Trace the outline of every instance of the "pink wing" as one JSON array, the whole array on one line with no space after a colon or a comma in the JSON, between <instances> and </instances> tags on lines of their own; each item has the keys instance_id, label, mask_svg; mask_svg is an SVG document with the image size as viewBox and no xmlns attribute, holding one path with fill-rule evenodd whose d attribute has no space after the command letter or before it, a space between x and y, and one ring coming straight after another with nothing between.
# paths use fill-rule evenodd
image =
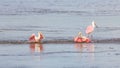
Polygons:
<instances>
[{"instance_id":1,"label":"pink wing","mask_svg":"<svg viewBox=\"0 0 120 68\"><path fill-rule=\"evenodd\" d=\"M43 39L44 37L41 33L40 35L40 39Z\"/></svg>"},{"instance_id":2,"label":"pink wing","mask_svg":"<svg viewBox=\"0 0 120 68\"><path fill-rule=\"evenodd\" d=\"M31 41L35 40L35 34L32 34L29 39L29 41Z\"/></svg>"},{"instance_id":3,"label":"pink wing","mask_svg":"<svg viewBox=\"0 0 120 68\"><path fill-rule=\"evenodd\" d=\"M93 32L94 28L92 26L88 26L86 29L86 34L88 34L92 32Z\"/></svg>"},{"instance_id":4,"label":"pink wing","mask_svg":"<svg viewBox=\"0 0 120 68\"><path fill-rule=\"evenodd\" d=\"M83 39L79 37L75 37L74 40L74 42L80 42L78 43L84 42L81 40Z\"/></svg>"}]
</instances>

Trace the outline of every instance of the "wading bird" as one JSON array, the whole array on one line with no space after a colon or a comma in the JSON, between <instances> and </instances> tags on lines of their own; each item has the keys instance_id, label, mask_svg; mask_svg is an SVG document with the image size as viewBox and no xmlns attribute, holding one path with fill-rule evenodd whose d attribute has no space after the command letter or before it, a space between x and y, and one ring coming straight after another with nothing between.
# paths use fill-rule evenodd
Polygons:
<instances>
[{"instance_id":1,"label":"wading bird","mask_svg":"<svg viewBox=\"0 0 120 68\"><path fill-rule=\"evenodd\" d=\"M91 25L87 26L86 31L86 35L87 33L89 38L89 35L93 32L95 27L97 27L96 23L93 21Z\"/></svg>"},{"instance_id":2,"label":"wading bird","mask_svg":"<svg viewBox=\"0 0 120 68\"><path fill-rule=\"evenodd\" d=\"M41 41L44 37L42 33L40 32L38 32L38 37L34 35L36 34L32 34L29 39L29 42L35 42L36 43L41 42Z\"/></svg>"}]
</instances>

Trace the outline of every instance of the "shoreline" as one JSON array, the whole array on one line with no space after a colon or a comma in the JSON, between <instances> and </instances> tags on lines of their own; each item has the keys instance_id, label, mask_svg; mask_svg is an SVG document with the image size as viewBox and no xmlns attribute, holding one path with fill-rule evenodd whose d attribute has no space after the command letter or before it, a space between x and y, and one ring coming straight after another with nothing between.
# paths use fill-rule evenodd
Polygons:
<instances>
[{"instance_id":1,"label":"shoreline","mask_svg":"<svg viewBox=\"0 0 120 68\"><path fill-rule=\"evenodd\" d=\"M57 39L59 40L44 40L41 42L30 42L27 40L0 40L0 44L73 44L77 43L72 40L64 40L66 39L61 40ZM120 42L120 38L114 38L112 39L100 39L102 40L97 39L93 39L92 42L89 42L92 43L98 43L111 44L111 43L114 44L120 44L119 40ZM82 44L81 42L80 44ZM78 44L79 44L79 43L78 42ZM88 44L89 44L89 43L88 43Z\"/></svg>"}]
</instances>

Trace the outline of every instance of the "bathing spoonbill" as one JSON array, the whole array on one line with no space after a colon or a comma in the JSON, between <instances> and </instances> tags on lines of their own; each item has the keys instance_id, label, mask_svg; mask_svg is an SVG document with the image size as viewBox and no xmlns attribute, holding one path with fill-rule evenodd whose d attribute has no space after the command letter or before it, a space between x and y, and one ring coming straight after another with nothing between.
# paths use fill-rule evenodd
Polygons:
<instances>
[{"instance_id":1,"label":"bathing spoonbill","mask_svg":"<svg viewBox=\"0 0 120 68\"><path fill-rule=\"evenodd\" d=\"M80 32L77 34L79 35L74 38L74 42L79 43L87 43L91 42L91 40L85 36L82 36L82 33Z\"/></svg>"},{"instance_id":2,"label":"bathing spoonbill","mask_svg":"<svg viewBox=\"0 0 120 68\"><path fill-rule=\"evenodd\" d=\"M37 42L35 43L40 42L41 42L41 41L44 37L42 33L40 32L38 32L38 36L39 37L35 36L34 32L29 38L29 42Z\"/></svg>"}]
</instances>

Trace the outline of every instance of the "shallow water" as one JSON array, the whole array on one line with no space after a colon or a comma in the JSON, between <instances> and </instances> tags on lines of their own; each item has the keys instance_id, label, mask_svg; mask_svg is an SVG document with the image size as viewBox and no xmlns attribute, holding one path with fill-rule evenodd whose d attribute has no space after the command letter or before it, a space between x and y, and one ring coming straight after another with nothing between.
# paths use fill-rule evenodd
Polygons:
<instances>
[{"instance_id":1,"label":"shallow water","mask_svg":"<svg viewBox=\"0 0 120 68\"><path fill-rule=\"evenodd\" d=\"M0 16L0 20L1 24L0 27L0 37L1 35L0 42L1 42L5 41L6 43L11 42L26 42L31 34L34 33L37 35L37 32L42 32L44 34L45 38L43 41L48 41L46 42L53 41L57 41L55 40L62 41L72 41L75 36L76 36L78 32L82 32L82 34L86 36L85 31L86 27L91 24L92 20L93 20L97 23L98 27L99 28L95 28L95 31L92 33L93 37L92 39L95 43L95 40L100 41L102 44L101 40L106 42L111 41L116 42L116 39L118 40L117 42L119 42L120 38L120 34L119 36L120 31L120 27L119 18L120 16L82 16L76 15L58 14L48 14L46 15L18 15L12 16L14 15L8 16Z\"/></svg>"},{"instance_id":2,"label":"shallow water","mask_svg":"<svg viewBox=\"0 0 120 68\"><path fill-rule=\"evenodd\" d=\"M0 42L0 61L2 61L0 64L0 68L36 68L34 67L39 68L39 67L44 68L81 68L79 67L86 68L118 68L120 67L119 62L119 58L120 54L119 51L120 29L119 24L120 26L119 20L119 16L81 16L77 15L57 14L47 14L45 15L16 15L4 16L0 16L0 23L1 21L0 30L0 37L1 35ZM86 44L85 43L81 44L74 44L73 39L77 34L80 30L85 36L85 28L91 23L93 19L96 22L99 27L94 29L96 30L93 33L92 43ZM31 45L27 43L29 36L33 33L38 34L36 33L40 31L44 33L45 39L41 42L44 44L31 44Z\"/></svg>"},{"instance_id":3,"label":"shallow water","mask_svg":"<svg viewBox=\"0 0 120 68\"><path fill-rule=\"evenodd\" d=\"M120 60L118 58L120 57L119 48L120 46L117 44L96 44L90 43L92 44L87 44L83 43L85 44L29 44L31 45L25 44L0 44L0 49L1 47L0 54L0 61L3 61L0 63L0 67L3 68L35 68L33 67L40 68L38 67L45 68L79 68L81 67L86 68L104 68L108 67L113 68L119 68L120 66L119 64L118 64Z\"/></svg>"}]
</instances>

